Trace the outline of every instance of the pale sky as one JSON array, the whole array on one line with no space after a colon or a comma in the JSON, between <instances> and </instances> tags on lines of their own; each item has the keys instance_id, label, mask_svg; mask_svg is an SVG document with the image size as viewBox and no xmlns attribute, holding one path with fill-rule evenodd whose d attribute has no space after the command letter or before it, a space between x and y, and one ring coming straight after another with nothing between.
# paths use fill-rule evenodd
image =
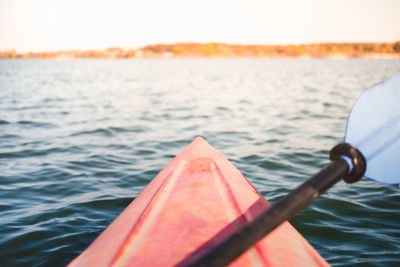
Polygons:
<instances>
[{"instance_id":1,"label":"pale sky","mask_svg":"<svg viewBox=\"0 0 400 267\"><path fill-rule=\"evenodd\" d=\"M98 0L0 0L0 51L15 49L19 52L34 51L48 51L78 49L104 49L109 47L136 48L149 44L184 42L221 42L237 44L289 44L335 42L392 42L400 40L400 0L280 0L272 1L264 0Z\"/></svg>"}]
</instances>

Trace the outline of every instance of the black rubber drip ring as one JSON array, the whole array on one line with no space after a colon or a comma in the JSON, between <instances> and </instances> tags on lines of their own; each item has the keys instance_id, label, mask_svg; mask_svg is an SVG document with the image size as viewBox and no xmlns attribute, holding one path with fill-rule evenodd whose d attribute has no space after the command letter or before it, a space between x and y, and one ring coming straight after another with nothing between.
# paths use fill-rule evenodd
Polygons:
<instances>
[{"instance_id":1,"label":"black rubber drip ring","mask_svg":"<svg viewBox=\"0 0 400 267\"><path fill-rule=\"evenodd\" d=\"M356 182L362 178L363 177L366 170L366 161L364 157L360 151L350 144L346 143L341 143L332 148L330 152L330 160L333 161L340 158L341 156L345 156L349 157L352 161L353 165L353 168L350 174L349 174L343 178L347 183L352 183Z\"/></svg>"}]
</instances>

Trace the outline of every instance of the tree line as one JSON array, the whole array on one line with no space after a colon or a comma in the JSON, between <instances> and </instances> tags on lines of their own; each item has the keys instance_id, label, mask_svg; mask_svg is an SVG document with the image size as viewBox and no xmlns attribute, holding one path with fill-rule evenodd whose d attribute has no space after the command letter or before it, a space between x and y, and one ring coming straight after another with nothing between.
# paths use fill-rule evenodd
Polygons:
<instances>
[{"instance_id":1,"label":"tree line","mask_svg":"<svg viewBox=\"0 0 400 267\"><path fill-rule=\"evenodd\" d=\"M124 49L116 47L100 50L68 51L35 52L19 53L14 50L0 52L0 58L131 58L154 57L273 57L311 57L315 58L344 57L348 58L367 57L400 57L400 41L392 43L333 43L313 44L291 45L240 45L220 43L191 43L159 44L149 45L136 49Z\"/></svg>"}]
</instances>

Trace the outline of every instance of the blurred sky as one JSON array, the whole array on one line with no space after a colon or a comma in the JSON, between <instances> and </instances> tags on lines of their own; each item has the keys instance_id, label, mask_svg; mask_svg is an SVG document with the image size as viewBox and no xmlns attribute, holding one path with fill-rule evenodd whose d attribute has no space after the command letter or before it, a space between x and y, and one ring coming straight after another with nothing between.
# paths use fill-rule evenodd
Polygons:
<instances>
[{"instance_id":1,"label":"blurred sky","mask_svg":"<svg viewBox=\"0 0 400 267\"><path fill-rule=\"evenodd\" d=\"M147 44L185 42L222 42L238 44L290 44L332 42L392 42L400 39L400 0L281 0L271 1L265 0L99 0L0 0L0 51L15 49L19 52L79 49L104 49L109 47L136 48Z\"/></svg>"}]
</instances>

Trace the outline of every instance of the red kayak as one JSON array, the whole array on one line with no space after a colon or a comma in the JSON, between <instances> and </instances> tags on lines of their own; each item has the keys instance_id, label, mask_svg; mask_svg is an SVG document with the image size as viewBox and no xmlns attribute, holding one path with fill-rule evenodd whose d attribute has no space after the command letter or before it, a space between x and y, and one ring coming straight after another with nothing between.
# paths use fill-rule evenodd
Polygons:
<instances>
[{"instance_id":1,"label":"red kayak","mask_svg":"<svg viewBox=\"0 0 400 267\"><path fill-rule=\"evenodd\" d=\"M270 206L266 200L233 165L203 139L198 137L160 172L140 194L84 252L71 262L69 266L185 266L213 247ZM318 253L295 229L291 224L285 222L231 264L233 266L325 266L329 265Z\"/></svg>"}]
</instances>

